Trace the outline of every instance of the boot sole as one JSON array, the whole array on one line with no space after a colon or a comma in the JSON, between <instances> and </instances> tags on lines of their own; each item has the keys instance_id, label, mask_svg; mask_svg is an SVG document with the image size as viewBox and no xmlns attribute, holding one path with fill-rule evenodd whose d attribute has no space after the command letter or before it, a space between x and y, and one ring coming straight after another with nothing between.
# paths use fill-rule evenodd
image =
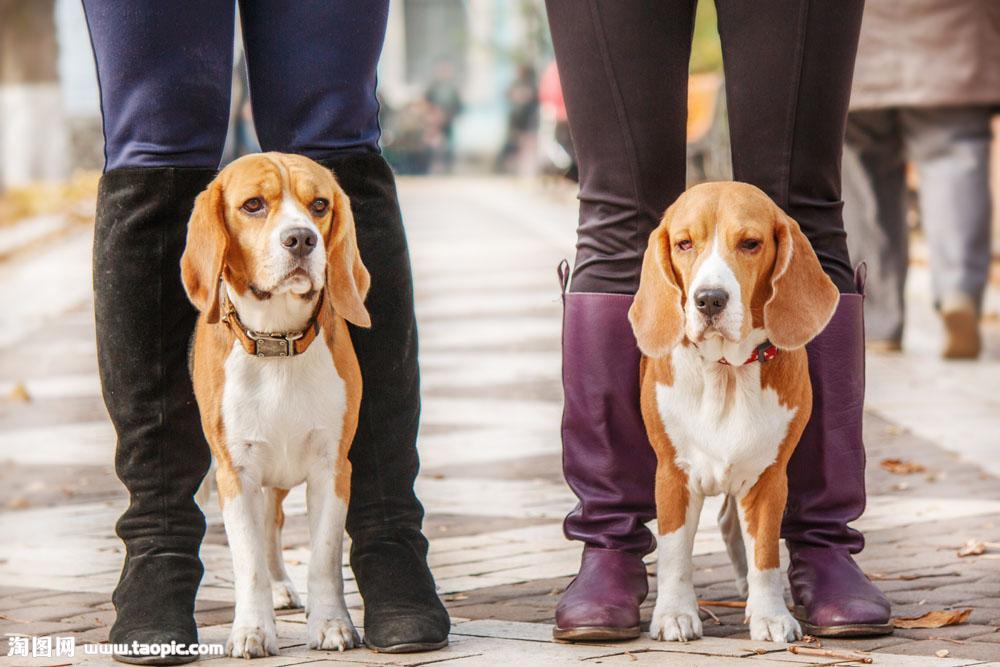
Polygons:
<instances>
[{"instance_id":1,"label":"boot sole","mask_svg":"<svg viewBox=\"0 0 1000 667\"><path fill-rule=\"evenodd\" d=\"M376 653L397 654L428 652L443 649L449 644L448 639L438 642L412 642L393 645L385 647L376 646L367 641L367 638L363 644L369 649Z\"/></svg>"},{"instance_id":2,"label":"boot sole","mask_svg":"<svg viewBox=\"0 0 1000 667\"><path fill-rule=\"evenodd\" d=\"M567 642L591 642L614 641L624 641L638 638L641 633L640 626L635 626L626 628L592 626L562 629L557 627L553 629L553 638L558 641Z\"/></svg>"},{"instance_id":3,"label":"boot sole","mask_svg":"<svg viewBox=\"0 0 1000 667\"><path fill-rule=\"evenodd\" d=\"M794 615L801 625L804 634L820 638L860 638L890 635L895 630L891 622L880 624L850 624L831 626L817 626L807 622L805 611L802 607L796 607Z\"/></svg>"}]
</instances>

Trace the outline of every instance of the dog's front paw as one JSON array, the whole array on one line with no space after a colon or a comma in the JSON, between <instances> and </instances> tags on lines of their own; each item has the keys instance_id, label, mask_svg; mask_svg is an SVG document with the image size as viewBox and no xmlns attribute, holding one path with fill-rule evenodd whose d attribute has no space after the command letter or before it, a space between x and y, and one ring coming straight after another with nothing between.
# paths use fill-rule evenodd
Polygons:
<instances>
[{"instance_id":1,"label":"dog's front paw","mask_svg":"<svg viewBox=\"0 0 1000 667\"><path fill-rule=\"evenodd\" d=\"M233 628L226 644L226 654L232 657L253 658L271 655L278 655L278 646L276 630L272 627L252 626L239 626Z\"/></svg>"},{"instance_id":2,"label":"dog's front paw","mask_svg":"<svg viewBox=\"0 0 1000 667\"><path fill-rule=\"evenodd\" d=\"M749 613L750 637L755 641L792 642L802 638L803 634L799 624L783 605L782 606L764 613Z\"/></svg>"},{"instance_id":3,"label":"dog's front paw","mask_svg":"<svg viewBox=\"0 0 1000 667\"><path fill-rule=\"evenodd\" d=\"M312 616L308 618L308 645L310 649L345 651L360 645L361 640L349 616L345 615L331 618L317 618Z\"/></svg>"},{"instance_id":4,"label":"dog's front paw","mask_svg":"<svg viewBox=\"0 0 1000 667\"><path fill-rule=\"evenodd\" d=\"M696 606L692 609L666 608L662 609L657 606L652 617L650 627L650 637L655 640L666 641L679 641L683 642L701 637L703 632L702 624Z\"/></svg>"},{"instance_id":5,"label":"dog's front paw","mask_svg":"<svg viewBox=\"0 0 1000 667\"><path fill-rule=\"evenodd\" d=\"M285 580L281 581L273 581L271 585L272 591L273 607L275 610L282 609L298 609L303 607L301 600L294 586L290 580Z\"/></svg>"}]
</instances>

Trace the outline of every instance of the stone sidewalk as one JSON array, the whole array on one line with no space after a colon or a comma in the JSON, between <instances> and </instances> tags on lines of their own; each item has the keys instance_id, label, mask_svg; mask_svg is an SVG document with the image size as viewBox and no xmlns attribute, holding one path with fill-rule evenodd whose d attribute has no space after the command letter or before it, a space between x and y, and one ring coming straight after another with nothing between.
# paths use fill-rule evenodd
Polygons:
<instances>
[{"instance_id":1,"label":"stone sidewalk","mask_svg":"<svg viewBox=\"0 0 1000 667\"><path fill-rule=\"evenodd\" d=\"M461 661L462 665L566 663L716 665L750 663L835 663L839 660L791 654L785 646L750 642L738 608L711 607L719 623L706 616L706 639L686 644L662 644L643 639L623 644L575 646L552 643L550 624L557 596L573 575L580 547L561 538L560 520L575 501L561 479L558 428L561 406L559 375L560 308L554 266L573 249L573 201L566 191L501 180L402 180L401 193L415 264L425 405L420 444L423 466L418 490L426 506L432 568L455 621L451 647L438 653L385 657L362 649L336 654L306 651L302 612L281 612L279 627L282 654L254 665L421 664ZM111 468L113 441L97 385L89 284L89 229L81 229L0 263L0 324L9 335L0 348L0 441L0 634L72 637L79 643L104 641L113 616L109 601L123 554L112 527L126 500ZM916 616L935 609L973 609L966 623L934 630L897 630L893 637L859 641L824 641L822 647L870 651L876 664L972 665L1000 659L1000 464L993 451L1000 442L1000 336L995 289L990 295L987 352L982 362L945 364L934 357L938 331L924 289L925 272L916 268L906 354L870 359L866 433L869 452L869 510L857 524L869 538L859 562L891 597L897 616ZM197 613L203 642L224 642L232 615L231 569L220 517L214 501L208 506L209 533L201 554L207 566ZM718 502L707 506L696 545L696 583L702 600L735 600L737 595L713 518ZM285 559L292 577L303 592L308 553L302 489L288 498ZM108 664L108 658L86 655L78 644L75 657L14 658L0 645L0 665ZM879 464L893 457L917 464L922 470L896 475ZM982 543L983 554L960 558L956 551L970 540ZM348 568L348 604L360 615L360 599ZM237 662L215 657L210 664L220 667ZM647 622L656 595L643 606Z\"/></svg>"}]
</instances>

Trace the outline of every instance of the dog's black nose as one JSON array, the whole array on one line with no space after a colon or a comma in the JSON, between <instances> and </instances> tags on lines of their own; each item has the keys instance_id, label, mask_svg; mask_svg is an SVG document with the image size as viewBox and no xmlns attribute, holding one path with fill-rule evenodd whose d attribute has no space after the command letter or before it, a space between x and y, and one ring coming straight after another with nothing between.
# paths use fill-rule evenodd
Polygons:
<instances>
[{"instance_id":1,"label":"dog's black nose","mask_svg":"<svg viewBox=\"0 0 1000 667\"><path fill-rule=\"evenodd\" d=\"M299 257L304 257L310 254L316 246L317 240L317 234L311 229L304 227L299 227L284 230L280 236L280 242L292 255Z\"/></svg>"},{"instance_id":2,"label":"dog's black nose","mask_svg":"<svg viewBox=\"0 0 1000 667\"><path fill-rule=\"evenodd\" d=\"M708 288L698 289L694 296L697 309L707 317L715 316L725 308L729 298L728 293L721 289Z\"/></svg>"}]
</instances>

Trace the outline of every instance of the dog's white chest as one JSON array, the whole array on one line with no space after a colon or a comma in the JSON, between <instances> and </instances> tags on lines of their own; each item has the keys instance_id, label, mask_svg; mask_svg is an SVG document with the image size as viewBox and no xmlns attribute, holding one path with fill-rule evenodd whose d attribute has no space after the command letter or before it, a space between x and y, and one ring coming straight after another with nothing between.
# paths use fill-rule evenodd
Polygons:
<instances>
[{"instance_id":1,"label":"dog's white chest","mask_svg":"<svg viewBox=\"0 0 1000 667\"><path fill-rule=\"evenodd\" d=\"M731 494L738 495L751 488L763 471L775 460L796 410L782 405L776 390L761 386L759 362L736 367L705 361L690 347L678 347L672 356L674 380L672 385L656 384L657 405L663 425L676 453L678 467L687 472L691 488L705 495Z\"/></svg>"},{"instance_id":2,"label":"dog's white chest","mask_svg":"<svg viewBox=\"0 0 1000 667\"><path fill-rule=\"evenodd\" d=\"M346 407L346 389L344 381L337 373L332 356L321 335L303 354L290 358L258 358L249 355L237 344L226 359L222 411L228 447L234 464L258 475L261 485L289 488L305 481L310 471L320 464L325 468L336 464Z\"/></svg>"}]
</instances>

